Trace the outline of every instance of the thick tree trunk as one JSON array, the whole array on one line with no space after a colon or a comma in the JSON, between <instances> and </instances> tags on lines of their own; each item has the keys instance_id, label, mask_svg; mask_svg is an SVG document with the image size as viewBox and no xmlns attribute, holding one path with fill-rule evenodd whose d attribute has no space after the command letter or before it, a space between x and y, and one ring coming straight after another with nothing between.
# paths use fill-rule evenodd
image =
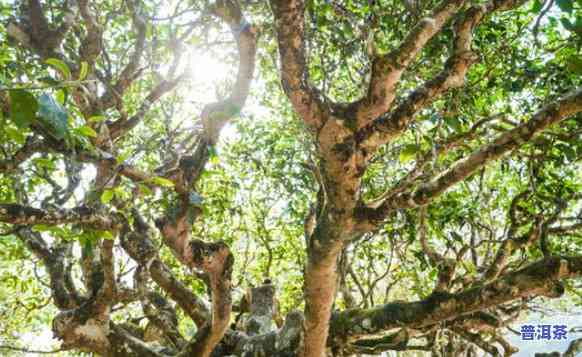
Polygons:
<instances>
[{"instance_id":1,"label":"thick tree trunk","mask_svg":"<svg viewBox=\"0 0 582 357\"><path fill-rule=\"evenodd\" d=\"M328 335L331 312L336 293L336 286L338 278L337 261L343 245L341 242L334 241L326 244L324 247L310 250L305 277L305 336L304 357L321 357L325 355L326 343Z\"/></svg>"}]
</instances>

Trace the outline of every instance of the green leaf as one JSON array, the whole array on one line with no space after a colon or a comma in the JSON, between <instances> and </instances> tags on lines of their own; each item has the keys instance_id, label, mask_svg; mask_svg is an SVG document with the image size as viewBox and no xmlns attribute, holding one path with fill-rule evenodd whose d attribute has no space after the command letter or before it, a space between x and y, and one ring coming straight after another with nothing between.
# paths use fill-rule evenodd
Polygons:
<instances>
[{"instance_id":1,"label":"green leaf","mask_svg":"<svg viewBox=\"0 0 582 357\"><path fill-rule=\"evenodd\" d=\"M113 189L115 192L115 197L119 198L121 200L127 200L130 198L128 192L121 187L117 187Z\"/></svg>"},{"instance_id":2,"label":"green leaf","mask_svg":"<svg viewBox=\"0 0 582 357\"><path fill-rule=\"evenodd\" d=\"M92 254L95 237L95 234L92 232L87 232L87 233L80 235L78 238L83 251L85 254L90 255Z\"/></svg>"},{"instance_id":3,"label":"green leaf","mask_svg":"<svg viewBox=\"0 0 582 357\"><path fill-rule=\"evenodd\" d=\"M17 129L11 126L9 126L4 129L8 137L15 142L19 144L24 144L26 138L22 130L23 129Z\"/></svg>"},{"instance_id":4,"label":"green leaf","mask_svg":"<svg viewBox=\"0 0 582 357\"><path fill-rule=\"evenodd\" d=\"M34 119L38 106L37 100L35 98L31 93L24 90L10 90L10 99L11 103L10 110L10 115L13 122L20 128L25 128L29 126Z\"/></svg>"},{"instance_id":5,"label":"green leaf","mask_svg":"<svg viewBox=\"0 0 582 357\"><path fill-rule=\"evenodd\" d=\"M50 169L54 169L55 165L55 163L53 160L46 158L38 157L40 158L35 158L33 161L38 167L43 168Z\"/></svg>"},{"instance_id":6,"label":"green leaf","mask_svg":"<svg viewBox=\"0 0 582 357\"><path fill-rule=\"evenodd\" d=\"M151 189L146 185L142 184L139 184L139 188L142 193L147 196L149 195L153 195L153 193Z\"/></svg>"},{"instance_id":7,"label":"green leaf","mask_svg":"<svg viewBox=\"0 0 582 357\"><path fill-rule=\"evenodd\" d=\"M151 182L160 186L169 187L173 187L174 185L174 184L171 180L161 177L154 177L151 181Z\"/></svg>"},{"instance_id":8,"label":"green leaf","mask_svg":"<svg viewBox=\"0 0 582 357\"><path fill-rule=\"evenodd\" d=\"M452 117L448 116L444 118L444 121L447 126L457 132L461 130L462 129L460 120L456 117Z\"/></svg>"},{"instance_id":9,"label":"green leaf","mask_svg":"<svg viewBox=\"0 0 582 357\"><path fill-rule=\"evenodd\" d=\"M86 126L82 126L76 129L77 132L85 136L90 137L97 137L97 134L95 130L90 127L85 125Z\"/></svg>"},{"instance_id":10,"label":"green leaf","mask_svg":"<svg viewBox=\"0 0 582 357\"><path fill-rule=\"evenodd\" d=\"M472 274L476 274L477 272L476 266L471 262L469 261L464 261L463 264L465 268L468 272Z\"/></svg>"},{"instance_id":11,"label":"green leaf","mask_svg":"<svg viewBox=\"0 0 582 357\"><path fill-rule=\"evenodd\" d=\"M50 58L46 60L46 63L58 70L62 75L65 80L69 80L71 77L71 72L68 66L62 61L58 59L54 58Z\"/></svg>"},{"instance_id":12,"label":"green leaf","mask_svg":"<svg viewBox=\"0 0 582 357\"><path fill-rule=\"evenodd\" d=\"M114 195L114 190L104 190L100 198L100 199L103 204L107 204L113 199Z\"/></svg>"},{"instance_id":13,"label":"green leaf","mask_svg":"<svg viewBox=\"0 0 582 357\"><path fill-rule=\"evenodd\" d=\"M508 89L512 92L518 92L522 90L523 88L523 83L520 81L516 80L511 82L509 87Z\"/></svg>"},{"instance_id":14,"label":"green leaf","mask_svg":"<svg viewBox=\"0 0 582 357\"><path fill-rule=\"evenodd\" d=\"M570 31L575 31L575 27L570 20L566 17L562 17L561 19L560 17L560 21L564 28Z\"/></svg>"},{"instance_id":15,"label":"green leaf","mask_svg":"<svg viewBox=\"0 0 582 357\"><path fill-rule=\"evenodd\" d=\"M560 148L562 152L569 161L575 161L577 156L576 150L573 148L567 145L560 145Z\"/></svg>"},{"instance_id":16,"label":"green leaf","mask_svg":"<svg viewBox=\"0 0 582 357\"><path fill-rule=\"evenodd\" d=\"M79 81L81 81L85 79L88 73L89 67L87 62L83 61L84 62L81 62L79 74Z\"/></svg>"},{"instance_id":17,"label":"green leaf","mask_svg":"<svg viewBox=\"0 0 582 357\"><path fill-rule=\"evenodd\" d=\"M47 225L42 224L38 224L33 226L32 230L36 232L44 232L51 231L52 229L52 227Z\"/></svg>"},{"instance_id":18,"label":"green leaf","mask_svg":"<svg viewBox=\"0 0 582 357\"><path fill-rule=\"evenodd\" d=\"M56 92L56 98L58 102L62 105L63 105L66 103L67 97L67 93L65 89L61 89Z\"/></svg>"},{"instance_id":19,"label":"green leaf","mask_svg":"<svg viewBox=\"0 0 582 357\"><path fill-rule=\"evenodd\" d=\"M573 0L556 0L556 2L559 8L563 11L569 13L571 13L573 9Z\"/></svg>"},{"instance_id":20,"label":"green leaf","mask_svg":"<svg viewBox=\"0 0 582 357\"><path fill-rule=\"evenodd\" d=\"M51 96L45 93L39 97L39 115L52 131L52 134L59 139L63 139L68 131L68 114L60 104Z\"/></svg>"},{"instance_id":21,"label":"green leaf","mask_svg":"<svg viewBox=\"0 0 582 357\"><path fill-rule=\"evenodd\" d=\"M115 238L113 234L109 231L97 231L97 233L98 237L103 239L112 240Z\"/></svg>"},{"instance_id":22,"label":"green leaf","mask_svg":"<svg viewBox=\"0 0 582 357\"><path fill-rule=\"evenodd\" d=\"M404 163L414 159L415 156L418 150L418 146L415 144L408 144L404 146L400 152L399 157L400 162Z\"/></svg>"},{"instance_id":23,"label":"green leaf","mask_svg":"<svg viewBox=\"0 0 582 357\"><path fill-rule=\"evenodd\" d=\"M353 31L353 29L350 23L348 22L344 25L343 29L343 33L346 38L352 38L354 34Z\"/></svg>"},{"instance_id":24,"label":"green leaf","mask_svg":"<svg viewBox=\"0 0 582 357\"><path fill-rule=\"evenodd\" d=\"M124 152L126 153L122 153L117 156L116 159L117 164L120 165L124 164L127 159L131 156L131 153L129 152Z\"/></svg>"},{"instance_id":25,"label":"green leaf","mask_svg":"<svg viewBox=\"0 0 582 357\"><path fill-rule=\"evenodd\" d=\"M542 1L538 0L535 0L532 5L531 12L534 13L538 13L542 10L543 6L543 5Z\"/></svg>"},{"instance_id":26,"label":"green leaf","mask_svg":"<svg viewBox=\"0 0 582 357\"><path fill-rule=\"evenodd\" d=\"M98 116L93 116L87 119L89 120L86 121L91 122L98 122L105 121L106 119L106 117L101 115L96 115Z\"/></svg>"}]
</instances>

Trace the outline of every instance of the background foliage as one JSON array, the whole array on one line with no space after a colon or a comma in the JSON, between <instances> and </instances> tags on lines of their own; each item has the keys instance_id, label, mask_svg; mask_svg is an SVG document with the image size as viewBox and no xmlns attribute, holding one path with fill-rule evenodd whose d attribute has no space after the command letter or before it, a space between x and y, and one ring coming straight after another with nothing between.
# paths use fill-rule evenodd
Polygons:
<instances>
[{"instance_id":1,"label":"background foliage","mask_svg":"<svg viewBox=\"0 0 582 357\"><path fill-rule=\"evenodd\" d=\"M171 161L171 148L200 128L199 113L205 103L223 97L233 80L236 63L235 45L223 25L205 14L206 1L167 2L144 0L139 3L147 25L140 79L123 94L123 111L112 108L87 119L72 98L78 88L97 86L95 76L87 76L87 63L79 60L73 69L58 58L44 60L17 45L7 34L8 24L26 4L8 2L0 5L0 97L11 105L0 112L0 158L8 159L38 131L64 141L71 151L78 147L97 152L94 141L100 122L137 113L150 89L166 77L177 51L192 59L179 65L191 77L151 106L137 128L116 142L116 160L150 172ZM194 236L227 241L236 256L233 280L236 299L268 277L274 281L282 314L302 306L303 265L305 260L304 219L318 191L313 171L315 144L293 112L280 88L272 15L265 1L242 1L250 20L260 27L258 64L251 101L228 128L212 154L196 189L203 219L194 226ZM422 156L434 149L436 142L466 131L482 119L488 120L477 140L461 144L431 164L432 172L438 172L503 130L514 127L540 106L582 83L582 2L578 0L535 0L515 11L491 16L477 29L473 46L480 59L467 74L467 85L449 92L420 113L411 130L377 154L364 179L364 197L373 198L402 179ZM582 117L576 116L504 159L490 165L453 188L428 207L428 230L432 247L453 257L464 249L468 238L477 243L464 258L458 275L471 280L514 224L521 235L531 228L536 215L551 216L558 208L564 221L576 222L581 219L580 191L582 186ZM336 101L352 101L364 93L370 64L367 53L386 53L400 42L420 15L434 7L435 1L415 2L387 1L308 1L307 32L310 73L315 84ZM427 260L418 240L418 212L402 210L389 219L383 227L352 245L343 258L351 262L336 307L369 306L395 300L414 300L429 296L438 271ZM123 179L96 195L91 183L96 171L88 164L49 151L36 154L10 174L0 174L0 202L21 201L44 207L71 207L90 199L124 212L138 207L150 221L171 207L175 197L162 177L152 179L157 188ZM22 337L48 330L55 309L51 306L46 274L39 261L10 232L7 224L0 245L0 345L23 345ZM103 25L106 54L95 61L96 68L105 77L122 71L137 35L124 1L98 0L92 5ZM452 31L446 30L427 44L412 68L402 77L398 96L403 96L441 68L451 45ZM109 236L107 232L82 230L72 224L54 227L34 226L49 241L73 241L75 256ZM552 252L567 254L582 253L582 236L575 230L547 242ZM158 238L159 249L175 274L197 293L205 293L203 284L179 265ZM61 46L74 58L85 28L74 25ZM52 23L60 23L67 15L62 0L43 1ZM571 308L582 305L582 289L571 281L564 307ZM516 267L543 256L537 244L522 251L513 263ZM113 315L118 321L141 318L139 304L133 303ZM120 274L129 282L134 265L118 246ZM180 315L180 329L190 336L195 329L189 319ZM198 71L219 71L209 84L207 77L195 78ZM211 58L214 67L197 69L204 58ZM80 267L72 266L75 279L81 280ZM526 189L529 193L516 203L514 198ZM177 47L177 37L191 31ZM517 205L513 217L508 216L512 203Z\"/></svg>"}]
</instances>

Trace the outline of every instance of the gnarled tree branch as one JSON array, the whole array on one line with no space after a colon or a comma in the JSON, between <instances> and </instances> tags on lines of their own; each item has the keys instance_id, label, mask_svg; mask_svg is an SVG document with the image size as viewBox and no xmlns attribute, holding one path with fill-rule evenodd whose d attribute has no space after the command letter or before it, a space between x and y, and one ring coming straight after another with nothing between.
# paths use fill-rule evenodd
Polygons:
<instances>
[{"instance_id":1,"label":"gnarled tree branch","mask_svg":"<svg viewBox=\"0 0 582 357\"><path fill-rule=\"evenodd\" d=\"M18 225L33 225L37 224L52 225L57 225L71 223L81 224L104 230L117 229L121 228L121 224L113 214L104 214L88 207L82 206L69 209L54 209L48 210L15 204L0 204L0 222Z\"/></svg>"},{"instance_id":2,"label":"gnarled tree branch","mask_svg":"<svg viewBox=\"0 0 582 357\"><path fill-rule=\"evenodd\" d=\"M388 54L375 57L372 62L371 77L367 95L356 104L358 127L362 126L386 112L395 98L396 94L396 87L402 74L432 37L439 33L449 19L453 17L463 4L465 0L444 0L429 16L419 21L399 46Z\"/></svg>"},{"instance_id":3,"label":"gnarled tree branch","mask_svg":"<svg viewBox=\"0 0 582 357\"><path fill-rule=\"evenodd\" d=\"M511 272L488 284L471 288L455 294L441 293L432 295L421 301L401 303L391 303L369 309L351 309L343 311L334 316L331 323L332 334L343 336L347 340L356 339L362 336L375 335L393 329L405 327L414 328L419 328L454 319L463 315L475 312L523 297L543 296L552 297L562 296L564 289L560 284L558 280L582 276L582 257L568 257L556 256L541 260L517 271Z\"/></svg>"},{"instance_id":4,"label":"gnarled tree branch","mask_svg":"<svg viewBox=\"0 0 582 357\"><path fill-rule=\"evenodd\" d=\"M297 112L310 128L315 129L321 127L329 111L320 93L309 81L307 62L305 52L305 25L304 21L305 1L301 0L272 0L271 5L275 17L277 36L281 65L281 79L283 88Z\"/></svg>"},{"instance_id":5,"label":"gnarled tree branch","mask_svg":"<svg viewBox=\"0 0 582 357\"><path fill-rule=\"evenodd\" d=\"M411 208L425 205L437 197L450 187L469 176L477 170L490 162L498 159L506 154L530 141L534 136L546 128L582 111L582 89L577 89L557 100L548 104L538 111L526 122L500 135L490 143L481 147L468 156L458 161L447 170L439 174L435 178L412 191L405 192L395 195L381 204L377 208L363 207L359 213L365 222L375 225L395 209L402 208ZM367 229L365 223L362 228Z\"/></svg>"}]
</instances>

